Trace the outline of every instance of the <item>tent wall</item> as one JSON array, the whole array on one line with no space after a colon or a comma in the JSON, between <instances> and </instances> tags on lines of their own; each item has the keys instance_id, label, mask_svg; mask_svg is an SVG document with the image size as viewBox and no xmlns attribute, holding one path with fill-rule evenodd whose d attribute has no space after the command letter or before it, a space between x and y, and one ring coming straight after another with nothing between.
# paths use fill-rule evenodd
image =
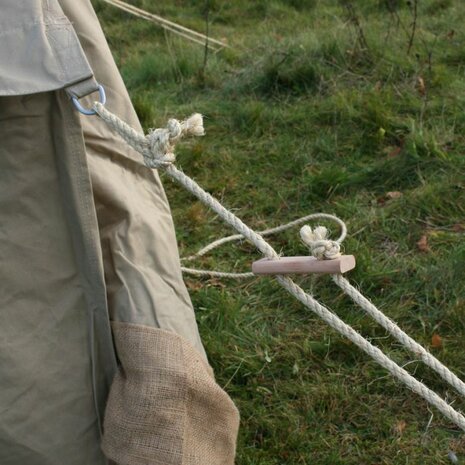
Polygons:
<instances>
[{"instance_id":1,"label":"tent wall","mask_svg":"<svg viewBox=\"0 0 465 465\"><path fill-rule=\"evenodd\" d=\"M106 462L99 449L99 414L103 413L103 403L116 368L108 320L100 317L106 314L102 261L92 240L99 240L95 209L89 208L91 186L86 164L85 150L78 119L63 91L16 97L0 97L0 212L2 219L0 226L0 309L1 313L0 342L0 464L5 465L62 465L64 456L68 465L102 465ZM93 339L92 334L96 319L100 320L98 341ZM93 378L93 367L99 365L97 378ZM93 359L92 346L99 359Z\"/></svg>"},{"instance_id":2,"label":"tent wall","mask_svg":"<svg viewBox=\"0 0 465 465\"><path fill-rule=\"evenodd\" d=\"M131 151L96 117L79 116L62 89L42 93L43 86L16 89L17 95L7 96L0 74L0 255L0 464L5 465L106 465L108 461L100 450L104 422L103 441L106 454L119 465L157 463L187 465L233 465L239 412L224 391L216 384L199 336L192 305L182 279L173 223L168 203L156 171L145 168L139 155ZM42 13L54 13L69 35L63 36L63 56L71 59L70 70L76 69L75 52L82 58L81 77L86 77L89 62L96 78L107 90L109 109L140 131L140 125L89 0L36 1L38 23L44 25ZM39 84L41 68L36 59L24 73L32 83L36 66ZM28 47L48 57L40 42L28 42ZM18 12L28 22L31 12L18 1ZM15 35L6 34L5 48L10 48ZM66 52L66 47L78 40L78 48ZM83 103L91 106L94 96L88 96ZM13 15L13 4L8 0L8 15ZM64 78L61 87L76 84ZM47 36L57 48L61 42ZM7 66L1 61L0 72Z\"/></svg>"}]
</instances>

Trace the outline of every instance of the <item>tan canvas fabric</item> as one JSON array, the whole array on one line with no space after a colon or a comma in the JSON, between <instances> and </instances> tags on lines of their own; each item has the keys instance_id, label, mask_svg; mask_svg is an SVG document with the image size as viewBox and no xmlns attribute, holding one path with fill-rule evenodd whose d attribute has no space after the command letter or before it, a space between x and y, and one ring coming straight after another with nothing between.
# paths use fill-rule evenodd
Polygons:
<instances>
[{"instance_id":1,"label":"tan canvas fabric","mask_svg":"<svg viewBox=\"0 0 465 465\"><path fill-rule=\"evenodd\" d=\"M141 156L127 147L121 139L110 132L107 126L97 117L81 116L97 214L99 222L111 319L157 327L175 332L190 341L200 352L205 353L196 326L194 311L181 274L177 244L170 209L157 172L143 167ZM117 69L96 16L89 1L60 0L62 8L73 24L97 79L105 87L107 94L107 107L137 130L142 130L123 82ZM81 101L89 106L97 96L93 95Z\"/></svg>"},{"instance_id":2,"label":"tan canvas fabric","mask_svg":"<svg viewBox=\"0 0 465 465\"><path fill-rule=\"evenodd\" d=\"M64 92L0 98L0 427L0 465L105 465L105 459L99 448L99 419L116 366L106 306L102 263L98 245L98 229L92 200L90 179L86 165L85 150L78 119Z\"/></svg>"},{"instance_id":3,"label":"tan canvas fabric","mask_svg":"<svg viewBox=\"0 0 465 465\"><path fill-rule=\"evenodd\" d=\"M115 341L122 368L114 380L109 397L106 414L103 448L108 457L122 465L230 465L234 464L235 444L238 426L238 412L231 400L215 381L211 369L194 347L183 338L173 333L145 326L122 323L112 323Z\"/></svg>"},{"instance_id":4,"label":"tan canvas fabric","mask_svg":"<svg viewBox=\"0 0 465 465\"><path fill-rule=\"evenodd\" d=\"M68 85L85 80L93 75L69 19L62 12L57 0L1 0L0 8L0 95L23 95L60 89Z\"/></svg>"},{"instance_id":5,"label":"tan canvas fabric","mask_svg":"<svg viewBox=\"0 0 465 465\"><path fill-rule=\"evenodd\" d=\"M2 322L0 326L0 465L106 465L107 461L100 450L100 428L110 385L117 368L110 325L138 325L170 337L145 339L146 358L155 364L144 372L150 377L145 381L137 369L131 370L147 389L152 389L152 374L163 371L164 355L173 347L171 337L183 352L184 375L192 366L199 373L186 381L191 396L182 407L189 424L172 424L173 431L183 431L178 443L171 442L173 450L182 446L184 465L205 463L232 464L234 459L234 443L237 431L237 413L230 400L211 378L188 294L182 280L174 230L168 204L157 173L142 166L138 155L131 152L95 117L80 117L62 90L43 93L40 87L30 89L31 95L0 97L0 311ZM109 108L136 128L140 126L89 1L61 0L60 4L68 19L62 23L67 31L71 22L97 78L107 89ZM120 418L115 418L110 407L105 422L107 444L117 447ZM148 433L156 438L164 417L158 415L157 404L151 403L137 418L150 417L153 422ZM119 338L119 351L130 360L138 346ZM28 38L28 46L43 54L46 64L49 56L40 47L45 43ZM144 445L136 441L130 444L131 457L144 453ZM18 12L25 17L32 0L16 3ZM216 426L218 437L200 426L204 420ZM55 0L36 0L35 5L57 8ZM134 397L133 408L140 408L140 402ZM0 76L7 65L0 61ZM11 91L20 94L24 88L20 86ZM14 4L8 0L10 17ZM114 386L124 373L124 364ZM133 407L127 404L129 418Z\"/></svg>"}]
</instances>

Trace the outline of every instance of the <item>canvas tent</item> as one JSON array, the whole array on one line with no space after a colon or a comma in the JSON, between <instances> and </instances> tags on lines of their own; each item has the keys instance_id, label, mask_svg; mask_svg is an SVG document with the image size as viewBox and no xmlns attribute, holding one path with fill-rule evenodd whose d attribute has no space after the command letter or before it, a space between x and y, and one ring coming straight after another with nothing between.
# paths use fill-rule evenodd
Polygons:
<instances>
[{"instance_id":1,"label":"canvas tent","mask_svg":"<svg viewBox=\"0 0 465 465\"><path fill-rule=\"evenodd\" d=\"M96 79L106 88L108 107L137 130L141 129L89 0L4 0L0 6L0 233L0 465L101 465L105 464L228 465L233 464L239 413L227 395L215 382L200 340L192 306L182 279L171 214L158 175L140 164L140 155L132 152L95 117L79 116L68 98L73 94L89 105L95 98Z\"/></svg>"}]
</instances>

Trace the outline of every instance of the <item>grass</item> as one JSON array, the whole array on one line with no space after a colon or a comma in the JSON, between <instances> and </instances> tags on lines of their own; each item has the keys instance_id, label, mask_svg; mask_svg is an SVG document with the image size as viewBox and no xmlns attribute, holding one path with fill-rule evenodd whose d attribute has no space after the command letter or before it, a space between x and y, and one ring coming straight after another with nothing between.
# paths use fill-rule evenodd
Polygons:
<instances>
[{"instance_id":1,"label":"grass","mask_svg":"<svg viewBox=\"0 0 465 465\"><path fill-rule=\"evenodd\" d=\"M335 213L347 222L350 233L344 249L357 256L358 266L349 276L377 305L458 374L465 377L465 165L464 154L465 54L465 4L457 0L426 0L419 2L415 35L409 52L414 3L401 0L358 1L278 0L210 0L211 36L227 40L232 47L209 57L204 70L204 49L165 33L157 27L95 0L96 9L144 127L162 126L169 116L183 117L194 111L204 113L207 136L178 148L178 164L253 227L262 229L317 211ZM447 451L453 449L465 464L465 440L460 431L422 400L388 376L383 369L290 298L269 279L242 282L197 281L187 278L203 340L218 379L238 405L242 415L237 465L447 464ZM185 192L165 178L183 256L231 231ZM402 365L409 360L408 354L337 291L326 276L301 278L302 285ZM159 1L133 0L134 4L203 32L205 1L196 0ZM246 269L256 256L248 245L230 246L199 261L202 267ZM464 408L464 401L416 361L405 367L459 408ZM289 255L304 253L297 230L272 239L273 246ZM441 347L432 347L433 334L443 339ZM427 248L417 245L424 235Z\"/></svg>"}]
</instances>

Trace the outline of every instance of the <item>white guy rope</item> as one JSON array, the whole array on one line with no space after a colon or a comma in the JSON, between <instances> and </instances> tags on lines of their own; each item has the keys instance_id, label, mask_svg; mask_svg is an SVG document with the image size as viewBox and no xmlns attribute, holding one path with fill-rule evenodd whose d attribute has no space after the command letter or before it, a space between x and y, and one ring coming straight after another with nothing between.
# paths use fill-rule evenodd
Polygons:
<instances>
[{"instance_id":1,"label":"white guy rope","mask_svg":"<svg viewBox=\"0 0 465 465\"><path fill-rule=\"evenodd\" d=\"M364 296L354 287L350 284L348 280L338 273L331 276L333 281L363 310L402 344L406 348L433 370L443 379L453 387L463 396L465 396L465 383L452 372L422 346L409 336ZM335 250L334 241L328 241L328 233L326 228L317 227L312 235L311 228L305 225L301 230L301 236L303 240L310 248L314 256L321 258L325 250ZM331 252L324 257L331 259ZM333 258L338 258L336 254Z\"/></svg>"},{"instance_id":2,"label":"white guy rope","mask_svg":"<svg viewBox=\"0 0 465 465\"><path fill-rule=\"evenodd\" d=\"M422 346L408 335L393 321L384 314L345 279L341 274L332 275L333 281L361 308L407 349L437 373L463 396L465 396L465 383ZM314 213L283 225L265 230L259 233L263 236L281 232L302 223L317 219L326 219L336 222L341 228L340 237L334 241L328 241L328 230L320 226L313 230L308 226L302 227L300 234L304 243L309 246L313 256L328 259L340 257L339 247L347 234L347 228L344 222L334 215L322 213ZM243 279L257 277L253 272L234 273L182 267L183 272L187 274L200 277ZM192 260L202 256L224 243L245 238L240 233L216 240L201 249L195 254L180 260Z\"/></svg>"},{"instance_id":3,"label":"white guy rope","mask_svg":"<svg viewBox=\"0 0 465 465\"><path fill-rule=\"evenodd\" d=\"M258 232L262 237L279 233L306 222L317 219L328 219L334 221L339 225L341 230L340 237L333 242L340 245L347 235L347 228L345 223L337 217L333 215L325 213L315 213L307 215L285 224ZM214 270L206 270L181 266L182 273L198 277L222 278L227 279L244 279L257 277L253 272L226 272ZM243 234L235 234L215 240L191 256L181 258L181 262L193 260L205 255L214 249L228 242L237 241L244 239Z\"/></svg>"},{"instance_id":4,"label":"white guy rope","mask_svg":"<svg viewBox=\"0 0 465 465\"><path fill-rule=\"evenodd\" d=\"M333 281L362 309L405 347L429 367L439 374L441 378L457 390L461 395L465 397L465 383L422 346L407 334L393 321L383 313L354 287L340 274L332 275ZM347 228L344 222L334 215L322 213L314 213L277 227L265 230L258 234L265 235L277 233L311 220L320 219L328 219L338 223L341 229L340 237L334 241L327 240L328 230L320 226L313 230L308 226L302 227L300 234L304 243L309 246L313 256L327 259L336 258L340 255L339 250L340 245L347 235ZM184 273L199 277L243 279L257 277L253 272L233 273L182 267ZM225 243L235 240L243 239L242 235L238 234L216 240L189 257L180 260L192 260L204 255L213 249Z\"/></svg>"},{"instance_id":5,"label":"white guy rope","mask_svg":"<svg viewBox=\"0 0 465 465\"><path fill-rule=\"evenodd\" d=\"M184 274L187 274L192 276L210 278L238 279L244 279L258 277L252 272L227 272L212 270L207 270L192 268L181 266L181 269Z\"/></svg>"},{"instance_id":6,"label":"white guy rope","mask_svg":"<svg viewBox=\"0 0 465 465\"><path fill-rule=\"evenodd\" d=\"M317 219L327 219L337 222L341 229L340 237L335 241L341 244L347 234L347 228L345 223L337 217L333 215L324 213L314 213L302 217L298 219L282 225L264 230L258 232L262 237L279 233L309 221ZM186 261L195 259L204 255L216 248L226 243L240 240L245 238L242 234L235 234L216 240L204 247L194 254L188 257L181 259Z\"/></svg>"},{"instance_id":7,"label":"white guy rope","mask_svg":"<svg viewBox=\"0 0 465 465\"><path fill-rule=\"evenodd\" d=\"M403 345L417 356L424 363L435 371L448 383L452 386L463 396L465 396L465 383L452 372L422 346L409 336L393 321L384 314L355 288L341 275L332 275L333 281L361 308L383 327Z\"/></svg>"},{"instance_id":8,"label":"white guy rope","mask_svg":"<svg viewBox=\"0 0 465 465\"><path fill-rule=\"evenodd\" d=\"M166 173L178 182L202 202L214 211L244 237L251 242L268 258L279 258L278 254L261 236L246 225L236 216L200 187L197 183L175 167L172 163L174 140L168 137L173 133L170 127L158 130L158 140L167 140L165 153L161 153L158 149L153 152L151 161L147 151L151 144L150 137L139 134L97 102L94 106L95 110L107 125L123 137L131 146L142 154L148 167L165 168ZM363 337L360 334L308 294L288 277L277 275L276 279L280 285L337 331L345 336L387 370L394 377L402 382L436 408L465 432L465 417L453 408L443 399L416 379ZM193 130L190 118L184 122L178 124L181 129L174 136L177 141L183 134L195 133L200 134L204 131L198 126Z\"/></svg>"},{"instance_id":9,"label":"white guy rope","mask_svg":"<svg viewBox=\"0 0 465 465\"><path fill-rule=\"evenodd\" d=\"M107 3L133 15L152 22L171 32L191 41L201 45L206 46L216 52L229 46L226 43L212 38L171 21L165 19L158 15L151 13L120 0L102 0Z\"/></svg>"}]
</instances>

